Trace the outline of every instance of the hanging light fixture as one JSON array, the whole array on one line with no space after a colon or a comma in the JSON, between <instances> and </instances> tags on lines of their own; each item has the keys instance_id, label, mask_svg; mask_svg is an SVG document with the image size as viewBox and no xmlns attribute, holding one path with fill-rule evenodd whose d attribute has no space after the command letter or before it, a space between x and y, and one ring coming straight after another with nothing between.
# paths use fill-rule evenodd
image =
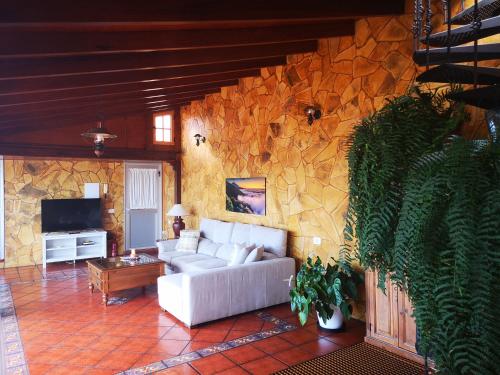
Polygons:
<instances>
[{"instance_id":1,"label":"hanging light fixture","mask_svg":"<svg viewBox=\"0 0 500 375\"><path fill-rule=\"evenodd\" d=\"M97 157L103 156L104 150L104 142L107 138L111 140L117 138L117 135L110 133L107 129L102 126L102 120L99 120L98 127L89 129L89 130L81 134L84 137L89 139L93 141L94 147L94 152Z\"/></svg>"}]
</instances>

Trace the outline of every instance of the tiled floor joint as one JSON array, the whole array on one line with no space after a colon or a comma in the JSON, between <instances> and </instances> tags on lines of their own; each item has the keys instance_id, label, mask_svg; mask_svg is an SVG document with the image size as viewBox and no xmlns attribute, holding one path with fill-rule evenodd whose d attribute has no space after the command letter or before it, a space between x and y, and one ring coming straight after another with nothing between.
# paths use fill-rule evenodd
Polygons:
<instances>
[{"instance_id":1,"label":"tiled floor joint","mask_svg":"<svg viewBox=\"0 0 500 375\"><path fill-rule=\"evenodd\" d=\"M295 325L266 313L260 312L255 314L261 319L267 322L275 324L275 328L239 338L235 339L219 344L212 345L202 349L157 362L144 366L120 372L118 375L136 375L149 374L182 364L191 362L195 360L232 349L244 345L265 339L276 335L294 330L297 328Z\"/></svg>"}]
</instances>

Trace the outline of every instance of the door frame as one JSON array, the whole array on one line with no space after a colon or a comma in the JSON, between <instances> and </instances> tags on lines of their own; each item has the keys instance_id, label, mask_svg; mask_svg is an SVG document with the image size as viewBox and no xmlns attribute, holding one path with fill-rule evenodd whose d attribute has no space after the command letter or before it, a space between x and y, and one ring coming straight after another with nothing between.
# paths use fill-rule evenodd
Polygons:
<instances>
[{"instance_id":1,"label":"door frame","mask_svg":"<svg viewBox=\"0 0 500 375\"><path fill-rule=\"evenodd\" d=\"M149 168L153 167L158 170L159 174L158 202L159 202L157 222L156 235L157 239L161 238L163 227L163 170L161 161L144 162L138 161L125 161L124 172L124 205L125 237L125 251L130 250L130 219L128 213L129 209L128 208L129 203L128 199L127 190L128 186L127 181L128 172L129 168Z\"/></svg>"},{"instance_id":2,"label":"door frame","mask_svg":"<svg viewBox=\"0 0 500 375\"><path fill-rule=\"evenodd\" d=\"M3 156L0 155L0 259L5 259L5 210L4 205L5 207L4 188L4 161Z\"/></svg>"}]
</instances>

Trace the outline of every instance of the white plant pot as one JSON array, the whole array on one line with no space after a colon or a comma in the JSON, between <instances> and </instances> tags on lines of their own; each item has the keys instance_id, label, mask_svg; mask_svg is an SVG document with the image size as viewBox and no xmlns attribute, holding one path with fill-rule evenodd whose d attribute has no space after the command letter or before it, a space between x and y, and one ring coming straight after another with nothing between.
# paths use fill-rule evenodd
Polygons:
<instances>
[{"instance_id":1,"label":"white plant pot","mask_svg":"<svg viewBox=\"0 0 500 375\"><path fill-rule=\"evenodd\" d=\"M334 312L332 317L328 320L325 323L318 313L318 322L321 328L328 329L341 329L343 325L344 319L343 315L340 309L336 306L333 305L331 306Z\"/></svg>"}]
</instances>

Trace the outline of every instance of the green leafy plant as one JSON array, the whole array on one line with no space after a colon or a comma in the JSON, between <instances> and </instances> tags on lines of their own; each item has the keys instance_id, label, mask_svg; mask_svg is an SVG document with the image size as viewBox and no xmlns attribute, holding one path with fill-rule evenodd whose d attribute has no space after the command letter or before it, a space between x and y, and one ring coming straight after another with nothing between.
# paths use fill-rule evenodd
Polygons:
<instances>
[{"instance_id":1,"label":"green leafy plant","mask_svg":"<svg viewBox=\"0 0 500 375\"><path fill-rule=\"evenodd\" d=\"M405 185L405 193L395 238L393 280L406 289L414 307L414 316L421 335L419 349L424 353L433 352L437 366L443 373L456 374L498 374L498 361L500 357L499 320L496 312L500 290L500 188L499 145L466 141L458 137L441 152L423 156L410 170Z\"/></svg>"},{"instance_id":2,"label":"green leafy plant","mask_svg":"<svg viewBox=\"0 0 500 375\"><path fill-rule=\"evenodd\" d=\"M290 294L292 311L298 311L299 320L303 326L306 323L313 306L321 319L325 322L333 316L334 311L331 305L339 307L344 317L348 320L351 316L350 303L358 298L357 287L363 281L363 277L351 267L350 263L341 260L337 261L332 258L334 264L328 263L325 267L318 256L315 261L310 257L303 263L297 275L295 287L291 289Z\"/></svg>"},{"instance_id":3,"label":"green leafy plant","mask_svg":"<svg viewBox=\"0 0 500 375\"><path fill-rule=\"evenodd\" d=\"M342 253L356 252L362 265L367 268L379 270L379 287L383 288L387 272L391 271L393 264L394 234L398 221L404 193L403 184L410 167L421 155L441 150L448 135L462 124L467 117L463 105L451 103L445 99L448 92L425 92L416 87L407 94L389 101L382 109L362 121L355 129L348 142L349 188L349 203L346 226L344 232L347 248ZM350 243L354 243L353 248L349 248ZM460 89L453 87L453 92Z\"/></svg>"},{"instance_id":4,"label":"green leafy plant","mask_svg":"<svg viewBox=\"0 0 500 375\"><path fill-rule=\"evenodd\" d=\"M350 140L349 163L349 187L350 197L345 237L347 242L345 252L352 251L364 267L379 271L379 288L388 273L396 284L405 289L412 303L417 327L420 333L419 349L426 355L432 354L439 372L445 374L496 374L498 370L497 362L500 357L499 320L495 313L500 292L500 146L482 141L467 141L459 137L449 137L468 118L462 104L447 103L446 92L426 92L416 89L410 93L391 101L381 110L360 124Z\"/></svg>"}]
</instances>

